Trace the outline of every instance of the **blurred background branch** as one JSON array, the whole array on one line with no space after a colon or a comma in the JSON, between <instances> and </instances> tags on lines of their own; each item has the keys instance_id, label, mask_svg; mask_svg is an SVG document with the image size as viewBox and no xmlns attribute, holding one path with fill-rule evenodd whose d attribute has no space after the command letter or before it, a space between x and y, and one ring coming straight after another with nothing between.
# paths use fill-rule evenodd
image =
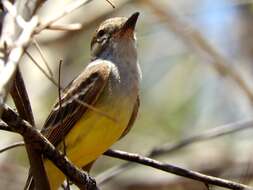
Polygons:
<instances>
[{"instance_id":1,"label":"blurred background branch","mask_svg":"<svg viewBox=\"0 0 253 190\"><path fill-rule=\"evenodd\" d=\"M198 50L199 55L202 55L206 60L210 60L211 64L216 71L222 76L226 76L232 79L241 89L253 104L253 93L252 91L241 75L238 71L234 69L230 65L231 60L226 59L223 55L218 52L202 35L198 30L194 28L188 23L178 18L172 9L163 10L163 7L151 0L137 0L141 3L150 7L161 21L168 23L168 29L173 31L177 35L179 35L182 40L184 40L185 44L190 46L190 48L193 47Z\"/></svg>"},{"instance_id":2,"label":"blurred background branch","mask_svg":"<svg viewBox=\"0 0 253 190\"><path fill-rule=\"evenodd\" d=\"M191 136L185 138L173 144L169 143L161 145L158 146L153 148L149 153L144 156L150 158L155 158L166 154L170 154L181 149L198 142L209 140L226 135L240 131L248 129L253 129L253 122L252 120L250 121L246 121L238 122L221 126L215 127L203 132L198 134L194 134ZM134 166L134 162L128 162L110 169L109 170L102 173L97 176L97 180L98 184L102 185L121 173L128 170L130 166Z\"/></svg>"},{"instance_id":3,"label":"blurred background branch","mask_svg":"<svg viewBox=\"0 0 253 190\"><path fill-rule=\"evenodd\" d=\"M0 102L1 100L0 115L1 113L2 107L5 102L7 96L10 91L18 111L22 118L30 122L33 127L35 123L30 103L22 75L18 68L18 64L20 61L25 48L27 47L29 43L35 28L38 24L38 20L33 16L38 8L39 8L44 1L16 1L14 6L9 1L5 0L2 2L6 11L4 18L1 34L0 42L8 47L4 49L3 54L8 58L1 60L4 65L0 71L0 95L1 93ZM32 144L27 144L26 149L29 159L31 168L31 172L35 179L35 187L39 190L45 189L49 189L49 185L44 168L41 155L33 149ZM13 48L9 48L9 46L16 46ZM31 20L27 22L23 19ZM28 139L24 139L26 143ZM23 25L22 27L21 22Z\"/></svg>"}]
</instances>

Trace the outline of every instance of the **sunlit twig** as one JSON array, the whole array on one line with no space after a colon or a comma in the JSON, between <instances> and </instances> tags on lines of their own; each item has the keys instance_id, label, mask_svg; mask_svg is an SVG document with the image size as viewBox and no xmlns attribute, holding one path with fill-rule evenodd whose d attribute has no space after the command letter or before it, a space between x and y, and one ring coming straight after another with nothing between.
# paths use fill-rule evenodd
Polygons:
<instances>
[{"instance_id":1,"label":"sunlit twig","mask_svg":"<svg viewBox=\"0 0 253 190\"><path fill-rule=\"evenodd\" d=\"M65 31L73 31L80 30L82 28L82 24L78 23L72 23L74 24L69 24L61 25L53 24L47 27L46 29L48 30L52 30Z\"/></svg>"},{"instance_id":2,"label":"sunlit twig","mask_svg":"<svg viewBox=\"0 0 253 190\"><path fill-rule=\"evenodd\" d=\"M52 25L57 21L67 15L73 11L90 2L92 0L76 0L78 1L74 1L67 5L66 5L64 9L53 16L52 16L47 20L49 21L44 21L46 22L39 24L41 25L37 27L35 32L38 33Z\"/></svg>"}]
</instances>

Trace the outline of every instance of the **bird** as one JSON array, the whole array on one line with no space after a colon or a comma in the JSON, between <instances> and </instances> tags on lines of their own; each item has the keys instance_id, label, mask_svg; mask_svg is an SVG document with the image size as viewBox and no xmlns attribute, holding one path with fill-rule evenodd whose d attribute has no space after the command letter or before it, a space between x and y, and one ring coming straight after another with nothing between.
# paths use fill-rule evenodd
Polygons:
<instances>
[{"instance_id":1,"label":"bird","mask_svg":"<svg viewBox=\"0 0 253 190\"><path fill-rule=\"evenodd\" d=\"M91 42L91 60L81 73L63 90L61 98L54 105L51 112L45 122L41 132L57 149L63 152L73 164L88 171L95 160L109 148L113 144L127 134L133 125L137 116L140 102L139 97L139 88L141 77L141 72L137 57L136 33L135 29L139 14L139 12L135 12L129 17L118 17L110 18L101 23L95 32ZM65 180L65 175L49 160L44 158L44 165L51 190L57 190Z\"/></svg>"}]
</instances>

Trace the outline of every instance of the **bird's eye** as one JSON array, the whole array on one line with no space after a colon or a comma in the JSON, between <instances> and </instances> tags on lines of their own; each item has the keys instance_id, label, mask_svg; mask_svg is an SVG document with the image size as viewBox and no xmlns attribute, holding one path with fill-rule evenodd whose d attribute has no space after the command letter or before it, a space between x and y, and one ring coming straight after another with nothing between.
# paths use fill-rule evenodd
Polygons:
<instances>
[{"instance_id":1,"label":"bird's eye","mask_svg":"<svg viewBox=\"0 0 253 190\"><path fill-rule=\"evenodd\" d=\"M102 30L98 31L97 36L98 38L102 37L105 33L105 30L101 29Z\"/></svg>"}]
</instances>

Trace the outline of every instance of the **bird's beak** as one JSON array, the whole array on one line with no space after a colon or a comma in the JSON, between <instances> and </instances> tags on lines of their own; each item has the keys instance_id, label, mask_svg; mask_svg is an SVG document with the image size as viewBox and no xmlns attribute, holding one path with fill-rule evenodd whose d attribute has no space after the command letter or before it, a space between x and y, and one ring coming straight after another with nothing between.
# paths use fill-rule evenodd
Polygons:
<instances>
[{"instance_id":1,"label":"bird's beak","mask_svg":"<svg viewBox=\"0 0 253 190\"><path fill-rule=\"evenodd\" d=\"M123 36L133 36L135 28L139 14L139 12L136 12L130 16L120 30L120 34Z\"/></svg>"}]
</instances>

